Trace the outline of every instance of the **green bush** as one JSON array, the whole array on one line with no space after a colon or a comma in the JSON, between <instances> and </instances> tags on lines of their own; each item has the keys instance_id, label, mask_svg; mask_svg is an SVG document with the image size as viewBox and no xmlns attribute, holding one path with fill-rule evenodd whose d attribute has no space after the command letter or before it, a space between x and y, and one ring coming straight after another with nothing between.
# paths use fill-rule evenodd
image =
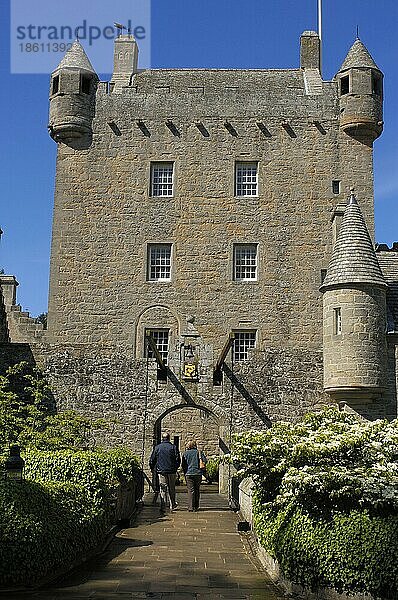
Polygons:
<instances>
[{"instance_id":1,"label":"green bush","mask_svg":"<svg viewBox=\"0 0 398 600\"><path fill-rule=\"evenodd\" d=\"M78 451L68 450L52 452L31 450L24 453L25 465L25 480L21 483L5 480L0 483L0 585L31 585L59 566L68 567L99 544L114 521L115 491L119 475L131 480L138 468L138 460L129 449L119 448L108 451Z\"/></svg>"},{"instance_id":2,"label":"green bush","mask_svg":"<svg viewBox=\"0 0 398 600\"><path fill-rule=\"evenodd\" d=\"M117 481L117 471L127 479L131 479L139 466L138 458L128 449L122 447L109 450L86 451L82 450L43 451L29 450L23 454L25 462L25 478L38 482L55 481L76 483L86 488L89 492L96 493L100 490L109 490Z\"/></svg>"},{"instance_id":3,"label":"green bush","mask_svg":"<svg viewBox=\"0 0 398 600\"><path fill-rule=\"evenodd\" d=\"M239 468L239 477L251 476L255 483L254 521L259 539L268 552L278 560L286 577L308 587L325 586L348 592L365 592L396 600L398 587L398 569L395 558L398 550L398 421L360 421L353 415L330 408L306 416L299 424L277 423L266 431L252 431L236 435L232 459Z\"/></svg>"},{"instance_id":4,"label":"green bush","mask_svg":"<svg viewBox=\"0 0 398 600\"><path fill-rule=\"evenodd\" d=\"M209 458L206 464L206 478L208 482L218 481L219 477L219 470L220 458L218 457L209 457Z\"/></svg>"},{"instance_id":5,"label":"green bush","mask_svg":"<svg viewBox=\"0 0 398 600\"><path fill-rule=\"evenodd\" d=\"M49 482L40 484L30 481L20 483L9 481L1 481L0 489L0 586L19 585L32 585L48 574L61 567L72 565L75 560L98 545L112 521L112 513L101 498L87 493L86 488L75 483Z\"/></svg>"},{"instance_id":6,"label":"green bush","mask_svg":"<svg viewBox=\"0 0 398 600\"><path fill-rule=\"evenodd\" d=\"M254 526L261 544L278 561L285 576L295 582L312 589L323 587L331 587L340 592L367 592L375 597L396 600L398 587L398 516L384 516L371 514L365 510L351 510L346 513L340 511L332 513L329 517L311 514L301 506L293 504L283 510L275 510L269 505L264 507L257 501L254 512Z\"/></svg>"}]
</instances>

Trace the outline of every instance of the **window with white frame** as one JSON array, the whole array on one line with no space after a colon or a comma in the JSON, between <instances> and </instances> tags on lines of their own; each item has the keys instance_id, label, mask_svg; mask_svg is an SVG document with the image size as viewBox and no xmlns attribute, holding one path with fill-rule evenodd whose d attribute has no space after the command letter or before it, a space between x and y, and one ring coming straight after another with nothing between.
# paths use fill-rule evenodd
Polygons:
<instances>
[{"instance_id":1,"label":"window with white frame","mask_svg":"<svg viewBox=\"0 0 398 600\"><path fill-rule=\"evenodd\" d=\"M151 335L159 352L164 363L167 364L168 355L169 339L169 329L147 329L146 333ZM146 356L149 358L155 358L153 351L149 345L147 347L147 352Z\"/></svg>"},{"instance_id":2,"label":"window with white frame","mask_svg":"<svg viewBox=\"0 0 398 600\"><path fill-rule=\"evenodd\" d=\"M258 196L258 162L237 162L235 166L235 196L243 197Z\"/></svg>"},{"instance_id":3,"label":"window with white frame","mask_svg":"<svg viewBox=\"0 0 398 600\"><path fill-rule=\"evenodd\" d=\"M149 281L162 281L166 282L171 280L172 244L150 244L148 247L148 267L147 276Z\"/></svg>"},{"instance_id":4,"label":"window with white frame","mask_svg":"<svg viewBox=\"0 0 398 600\"><path fill-rule=\"evenodd\" d=\"M233 358L234 362L238 362L243 361L248 359L248 352L250 349L255 347L256 341L256 331L249 331L235 331L234 336L235 334L234 342L232 347L233 353Z\"/></svg>"},{"instance_id":5,"label":"window with white frame","mask_svg":"<svg viewBox=\"0 0 398 600\"><path fill-rule=\"evenodd\" d=\"M151 196L158 197L169 197L173 196L173 162L158 162L151 164Z\"/></svg>"},{"instance_id":6,"label":"window with white frame","mask_svg":"<svg viewBox=\"0 0 398 600\"><path fill-rule=\"evenodd\" d=\"M257 279L257 244L234 244L234 279L238 281L252 281Z\"/></svg>"}]
</instances>

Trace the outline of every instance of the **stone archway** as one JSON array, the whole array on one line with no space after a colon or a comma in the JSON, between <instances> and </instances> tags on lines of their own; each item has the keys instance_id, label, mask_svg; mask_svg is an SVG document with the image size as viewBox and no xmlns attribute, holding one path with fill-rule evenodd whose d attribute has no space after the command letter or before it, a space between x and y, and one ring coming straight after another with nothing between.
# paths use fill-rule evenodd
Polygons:
<instances>
[{"instance_id":1,"label":"stone archway","mask_svg":"<svg viewBox=\"0 0 398 600\"><path fill-rule=\"evenodd\" d=\"M206 408L199 406L178 406L171 408L158 418L155 424L155 436L156 442L160 442L161 432L164 431L170 432L171 439L179 448L183 452L189 440L195 439L207 456L219 455L219 448L220 428L218 420L214 414Z\"/></svg>"},{"instance_id":2,"label":"stone archway","mask_svg":"<svg viewBox=\"0 0 398 600\"><path fill-rule=\"evenodd\" d=\"M203 406L197 405L193 406L179 405L170 408L161 414L154 423L154 444L159 443L163 432L169 433L171 441L177 445L182 453L185 449L188 441L194 439L198 444L208 458L222 455L220 441L222 436L223 428L217 416L211 411Z\"/></svg>"}]
</instances>

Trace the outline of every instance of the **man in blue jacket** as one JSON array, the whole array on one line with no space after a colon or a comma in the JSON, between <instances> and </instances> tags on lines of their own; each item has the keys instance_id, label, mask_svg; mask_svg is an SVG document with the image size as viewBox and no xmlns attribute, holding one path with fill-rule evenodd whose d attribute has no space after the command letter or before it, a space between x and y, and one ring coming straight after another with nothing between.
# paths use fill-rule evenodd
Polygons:
<instances>
[{"instance_id":1,"label":"man in blue jacket","mask_svg":"<svg viewBox=\"0 0 398 600\"><path fill-rule=\"evenodd\" d=\"M154 472L155 468L159 476L161 507L161 511L164 511L167 503L167 496L169 496L170 505L170 509L173 510L177 507L175 496L175 489L176 473L180 465L181 460L179 452L175 445L170 442L170 434L164 433L162 436L162 442L153 449L149 462L150 469Z\"/></svg>"}]
</instances>

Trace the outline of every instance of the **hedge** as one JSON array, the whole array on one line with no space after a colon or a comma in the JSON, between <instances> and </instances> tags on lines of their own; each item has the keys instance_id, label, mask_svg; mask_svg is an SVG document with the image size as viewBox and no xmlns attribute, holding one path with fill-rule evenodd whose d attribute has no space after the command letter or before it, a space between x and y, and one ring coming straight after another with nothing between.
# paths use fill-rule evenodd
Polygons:
<instances>
[{"instance_id":1,"label":"hedge","mask_svg":"<svg viewBox=\"0 0 398 600\"><path fill-rule=\"evenodd\" d=\"M329 587L349 593L366 592L374 596L396 600L398 596L398 459L398 420L361 421L354 415L331 407L307 415L298 423L277 422L269 430L243 432L235 436L232 459L238 469L238 477L252 477L255 485L254 519L256 532L262 545L280 564L282 573L290 580L310 588Z\"/></svg>"},{"instance_id":2,"label":"hedge","mask_svg":"<svg viewBox=\"0 0 398 600\"><path fill-rule=\"evenodd\" d=\"M299 505L294 505L279 511L269 506L262 506L259 501L254 501L254 527L261 544L278 562L284 575L289 579L315 591L319 587L329 587L341 592L355 593L366 592L378 598L396 600L398 592L398 516L372 514L365 510L351 510L345 513L340 511L334 512L329 517L312 514Z\"/></svg>"},{"instance_id":3,"label":"hedge","mask_svg":"<svg viewBox=\"0 0 398 600\"><path fill-rule=\"evenodd\" d=\"M21 483L7 480L0 481L0 586L33 585L58 568L71 566L78 560L92 551L103 539L114 520L114 493L117 483L117 474L131 479L138 466L138 461L131 451L122 448L106 451L76 451L68 450L52 452L28 451L24 453L25 465L25 478Z\"/></svg>"},{"instance_id":4,"label":"hedge","mask_svg":"<svg viewBox=\"0 0 398 600\"><path fill-rule=\"evenodd\" d=\"M25 477L36 482L45 482L49 480L63 482L73 482L83 486L90 492L96 493L100 490L105 491L110 489L117 481L116 471L128 479L132 478L139 465L137 457L128 449L122 447L108 450L97 450L93 451L77 450L44 451L28 450L23 453L25 464Z\"/></svg>"},{"instance_id":5,"label":"hedge","mask_svg":"<svg viewBox=\"0 0 398 600\"><path fill-rule=\"evenodd\" d=\"M21 483L10 481L0 481L0 586L17 585L33 585L49 573L63 566L72 565L74 561L97 546L112 522L112 512L105 505L100 497L87 496L86 488L75 483L49 482L40 484L26 480Z\"/></svg>"}]
</instances>

